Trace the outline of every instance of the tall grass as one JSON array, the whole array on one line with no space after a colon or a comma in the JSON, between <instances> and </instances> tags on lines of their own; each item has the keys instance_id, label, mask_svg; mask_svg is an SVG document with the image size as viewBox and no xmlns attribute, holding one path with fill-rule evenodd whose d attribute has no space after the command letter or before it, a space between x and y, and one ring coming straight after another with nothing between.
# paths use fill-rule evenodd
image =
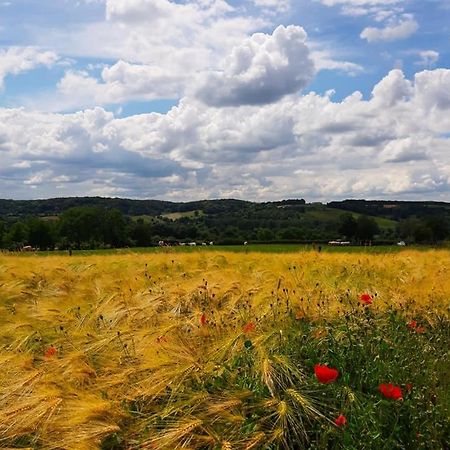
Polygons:
<instances>
[{"instance_id":1,"label":"tall grass","mask_svg":"<svg viewBox=\"0 0 450 450\"><path fill-rule=\"evenodd\" d=\"M448 448L450 399L449 318L450 292L450 251L404 252L396 254L333 254L309 252L285 254L245 254L206 252L176 254L28 257L0 256L0 446L15 448L58 449L250 449L343 448L347 449ZM318 363L338 370L339 376L330 383L321 383L313 369ZM401 389L402 399L385 398L379 385L391 383ZM370 295L371 304L365 304L360 297L364 293ZM346 424L334 423L342 414Z\"/></svg>"}]
</instances>

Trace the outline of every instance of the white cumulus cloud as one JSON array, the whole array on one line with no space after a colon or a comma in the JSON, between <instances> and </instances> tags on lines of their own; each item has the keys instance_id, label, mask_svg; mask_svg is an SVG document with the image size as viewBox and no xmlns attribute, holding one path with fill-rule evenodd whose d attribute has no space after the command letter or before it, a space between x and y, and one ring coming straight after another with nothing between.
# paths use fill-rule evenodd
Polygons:
<instances>
[{"instance_id":1,"label":"white cumulus cloud","mask_svg":"<svg viewBox=\"0 0 450 450\"><path fill-rule=\"evenodd\" d=\"M177 74L159 67L139 64L132 64L119 60L116 64L103 68L100 80L83 71L68 71L58 83L58 92L62 98L61 104L65 103L70 107L72 102L72 106L80 106L118 104L133 100L150 100L172 98L177 98L182 95L186 80L184 74ZM76 98L72 95L77 92Z\"/></svg>"},{"instance_id":2,"label":"white cumulus cloud","mask_svg":"<svg viewBox=\"0 0 450 450\"><path fill-rule=\"evenodd\" d=\"M276 199L300 195L312 200L327 200L348 197L384 198L389 197L446 199L450 193L450 93L450 69L420 71L409 81L400 70L393 70L373 88L372 97L367 100L357 91L337 103L330 96L312 93L284 96L277 101L261 105L247 104L218 109L188 96L166 114L145 114L118 119L101 108L70 114L50 114L31 112L21 109L0 109L0 149L3 155L0 170L0 197L52 196L57 188L60 195L113 195L181 200L197 198L234 197L259 200Z\"/></svg>"},{"instance_id":3,"label":"white cumulus cloud","mask_svg":"<svg viewBox=\"0 0 450 450\"><path fill-rule=\"evenodd\" d=\"M306 34L302 27L295 26L279 26L271 35L257 33L232 50L230 55L225 59L223 71L209 72L201 77L196 94L201 100L207 104L215 106L225 106L247 104L263 104L273 102L288 94L291 94L305 87L312 78L314 73L314 65L306 45Z\"/></svg>"},{"instance_id":4,"label":"white cumulus cloud","mask_svg":"<svg viewBox=\"0 0 450 450\"><path fill-rule=\"evenodd\" d=\"M184 2L164 0L106 0L105 5L105 21L89 22L69 30L55 29L48 33L41 33L38 38L41 45L53 48L61 54L104 61L108 59L108 66L99 75L89 63L85 68L68 71L58 84L56 92L25 100L22 104L42 110L65 111L77 108L124 102L139 99L145 100L182 97L199 72L219 69L226 55L250 35L268 24L266 19L245 14L224 0L191 0Z\"/></svg>"},{"instance_id":5,"label":"white cumulus cloud","mask_svg":"<svg viewBox=\"0 0 450 450\"><path fill-rule=\"evenodd\" d=\"M420 60L416 62L416 65L428 67L431 67L435 65L439 59L439 52L432 50L422 50L418 52L418 56L420 57Z\"/></svg>"},{"instance_id":6,"label":"white cumulus cloud","mask_svg":"<svg viewBox=\"0 0 450 450\"><path fill-rule=\"evenodd\" d=\"M388 5L400 3L403 0L317 0L323 4L329 6L341 5L356 6L354 7L381 5Z\"/></svg>"},{"instance_id":7,"label":"white cumulus cloud","mask_svg":"<svg viewBox=\"0 0 450 450\"><path fill-rule=\"evenodd\" d=\"M292 5L290 0L252 0L255 5L262 8L266 9L273 10L280 12L285 12L289 11Z\"/></svg>"},{"instance_id":8,"label":"white cumulus cloud","mask_svg":"<svg viewBox=\"0 0 450 450\"><path fill-rule=\"evenodd\" d=\"M398 69L393 70L374 87L372 94L374 101L381 106L391 107L410 98L413 93L413 87L411 82L406 79L402 71Z\"/></svg>"},{"instance_id":9,"label":"white cumulus cloud","mask_svg":"<svg viewBox=\"0 0 450 450\"><path fill-rule=\"evenodd\" d=\"M380 41L391 41L408 38L418 30L419 26L411 14L404 14L399 18L388 21L388 24L384 27L367 27L361 32L360 37L367 40L370 43Z\"/></svg>"},{"instance_id":10,"label":"white cumulus cloud","mask_svg":"<svg viewBox=\"0 0 450 450\"><path fill-rule=\"evenodd\" d=\"M3 86L5 77L9 75L15 75L32 70L39 66L43 66L50 67L54 65L58 59L58 57L53 51L42 51L34 47L10 47L6 49L0 49L0 90Z\"/></svg>"}]
</instances>

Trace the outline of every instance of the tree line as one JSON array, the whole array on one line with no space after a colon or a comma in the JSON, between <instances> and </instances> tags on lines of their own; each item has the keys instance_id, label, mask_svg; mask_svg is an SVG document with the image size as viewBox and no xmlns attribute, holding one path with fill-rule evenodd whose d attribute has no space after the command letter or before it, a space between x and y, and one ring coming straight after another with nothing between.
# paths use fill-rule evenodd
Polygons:
<instances>
[{"instance_id":1,"label":"tree line","mask_svg":"<svg viewBox=\"0 0 450 450\"><path fill-rule=\"evenodd\" d=\"M381 228L375 218L362 214L338 213L329 220L321 219L322 209L308 213L309 209L303 203L267 204L235 204L228 208L225 203L209 204L209 209L193 211L186 215L168 217L163 215L147 216L128 216L118 209L95 206L78 206L67 209L58 216L42 217L31 216L18 218L5 217L0 220L0 249L19 250L26 246L42 249L85 249L153 246L162 241L173 244L181 242L213 242L217 244L238 244L244 242L324 242L337 239L347 240L353 243L394 243L400 239L412 243L435 244L450 238L450 231L447 216L411 217L398 221L394 228Z\"/></svg>"}]
</instances>

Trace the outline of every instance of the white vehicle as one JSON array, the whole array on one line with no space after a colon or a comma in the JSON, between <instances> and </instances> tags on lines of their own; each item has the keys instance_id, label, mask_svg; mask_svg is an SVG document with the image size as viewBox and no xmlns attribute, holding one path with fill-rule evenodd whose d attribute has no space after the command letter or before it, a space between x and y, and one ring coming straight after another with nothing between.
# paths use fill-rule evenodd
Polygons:
<instances>
[{"instance_id":1,"label":"white vehicle","mask_svg":"<svg viewBox=\"0 0 450 450\"><path fill-rule=\"evenodd\" d=\"M341 246L341 245L345 246L349 246L350 244L350 242L348 241L337 240L333 240L328 242L329 245L337 246Z\"/></svg>"}]
</instances>

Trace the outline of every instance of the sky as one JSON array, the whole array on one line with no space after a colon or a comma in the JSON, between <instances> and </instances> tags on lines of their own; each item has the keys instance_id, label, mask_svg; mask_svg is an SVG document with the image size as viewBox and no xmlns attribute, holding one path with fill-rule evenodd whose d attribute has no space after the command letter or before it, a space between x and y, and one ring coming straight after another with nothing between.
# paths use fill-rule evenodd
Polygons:
<instances>
[{"instance_id":1,"label":"sky","mask_svg":"<svg viewBox=\"0 0 450 450\"><path fill-rule=\"evenodd\" d=\"M450 201L450 0L0 0L0 198L28 199L76 196L97 196L162 199L174 201L225 198L265 201L295 198L324 202L349 198Z\"/></svg>"}]
</instances>

